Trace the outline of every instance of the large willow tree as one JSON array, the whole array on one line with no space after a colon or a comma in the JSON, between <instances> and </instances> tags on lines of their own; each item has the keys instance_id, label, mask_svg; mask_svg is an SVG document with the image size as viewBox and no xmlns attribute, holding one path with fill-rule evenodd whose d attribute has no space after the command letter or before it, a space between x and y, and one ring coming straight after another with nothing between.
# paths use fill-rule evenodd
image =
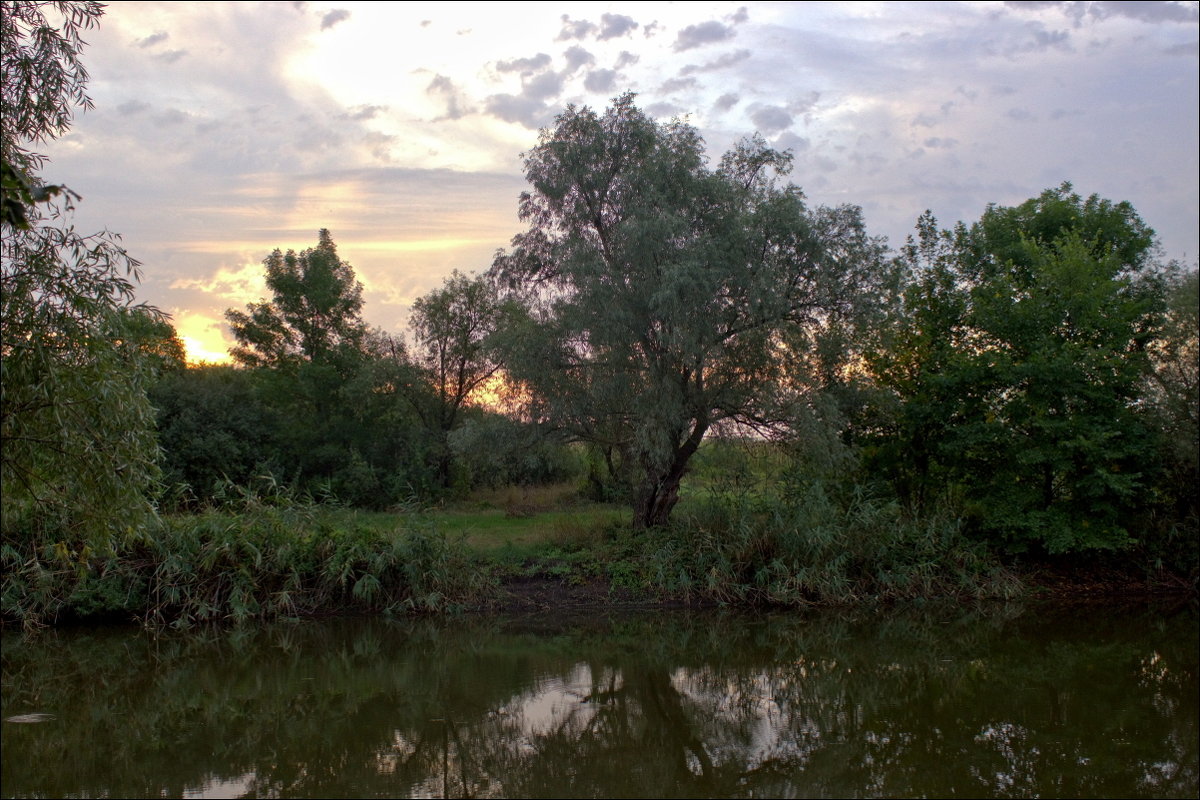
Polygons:
<instances>
[{"instance_id":1,"label":"large willow tree","mask_svg":"<svg viewBox=\"0 0 1200 800\"><path fill-rule=\"evenodd\" d=\"M852 308L879 255L879 246L865 236L857 208L809 210L798 187L781 183L791 159L755 139L742 143L710 170L698 131L680 121L659 124L636 108L632 94L625 94L602 115L587 108L568 107L525 159L526 176L532 188L520 198L520 218L531 226L494 263L491 274L528 305L528 327L513 335L508 371L540 405L540 414L603 450L630 484L636 525L655 526L667 522L689 462L707 433L724 424L768 425L779 419L791 352L783 344L788 327L824 325Z\"/></svg>"},{"instance_id":2,"label":"large willow tree","mask_svg":"<svg viewBox=\"0 0 1200 800\"><path fill-rule=\"evenodd\" d=\"M4 2L0 4L0 44L3 190L2 313L0 432L6 572L11 568L9 545L53 544L60 556L83 555L112 541L113 536L133 529L146 511L158 474L152 412L144 390L150 362L143 358L139 340L169 330L157 310L133 307L137 264L110 233L82 236L68 222L72 192L46 183L39 174L46 162L35 148L68 130L74 110L92 105L85 92L87 74L80 60L84 32L98 23L103 7L97 2Z\"/></svg>"}]
</instances>

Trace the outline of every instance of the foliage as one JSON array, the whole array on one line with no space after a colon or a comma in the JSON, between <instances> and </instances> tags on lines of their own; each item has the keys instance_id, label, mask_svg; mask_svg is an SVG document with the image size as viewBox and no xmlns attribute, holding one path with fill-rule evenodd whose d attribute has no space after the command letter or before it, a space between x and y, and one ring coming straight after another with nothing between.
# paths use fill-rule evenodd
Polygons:
<instances>
[{"instance_id":1,"label":"foliage","mask_svg":"<svg viewBox=\"0 0 1200 800\"><path fill-rule=\"evenodd\" d=\"M939 231L932 217L924 216L902 258L912 277L886 343L870 360L876 376L899 402L871 463L892 475L900 494L918 509L935 502L947 489L961 494L975 526L1016 552L1034 546L1052 553L1128 546L1131 520L1146 491L1153 448L1146 421L1137 404L1149 365L1147 351L1154 339L1159 290L1151 259L1152 233L1128 204L1079 196L1066 184L1014 208L991 206L973 227Z\"/></svg>"},{"instance_id":2,"label":"foliage","mask_svg":"<svg viewBox=\"0 0 1200 800\"><path fill-rule=\"evenodd\" d=\"M249 304L246 312L230 309L225 314L239 345L230 351L237 363L252 367L263 366L277 369L296 368L301 362L317 367L332 366L342 371L358 357L367 328L361 318L362 288L349 264L340 260L330 232L322 228L317 247L307 249L298 254L291 250L284 254L276 248L264 261L267 287L273 292L273 300Z\"/></svg>"},{"instance_id":3,"label":"foliage","mask_svg":"<svg viewBox=\"0 0 1200 800\"><path fill-rule=\"evenodd\" d=\"M225 510L164 519L152 533L120 544L115 552L84 565L62 565L49 551L30 554L5 546L1 554L8 579L4 585L2 614L32 624L57 618L98 614L139 619L146 625L185 627L200 622L295 616L351 610L402 613L442 611L482 600L489 583L477 564L472 562L461 544L423 526L377 528L293 501L280 504L243 492L241 505Z\"/></svg>"},{"instance_id":4,"label":"foliage","mask_svg":"<svg viewBox=\"0 0 1200 800\"><path fill-rule=\"evenodd\" d=\"M270 435L274 418L273 410L262 402L256 386L256 376L250 371L219 365L201 365L169 373L155 382L149 393L157 414L157 427L165 483L172 492L167 496L172 503L187 505L211 497L224 482L247 487L255 475L268 471L273 451Z\"/></svg>"},{"instance_id":5,"label":"foliage","mask_svg":"<svg viewBox=\"0 0 1200 800\"><path fill-rule=\"evenodd\" d=\"M807 458L809 450L779 447L763 442L722 442L706 451L700 468L708 479L705 494L688 503L671 527L652 539L642 538L635 550L640 582L663 594L723 603L788 605L833 604L938 596L1012 597L1020 593L1022 586L985 545L971 541L952 507L929 508L920 516L908 515L900 504L850 481L850 461L834 466Z\"/></svg>"},{"instance_id":6,"label":"foliage","mask_svg":"<svg viewBox=\"0 0 1200 800\"><path fill-rule=\"evenodd\" d=\"M786 350L780 346L780 332L792 325L820 325L850 309L857 287L878 260L879 246L865 236L857 209L808 211L796 186L780 186L777 179L788 171L789 157L751 139L725 156L717 170L708 169L698 132L680 121L660 125L638 110L627 93L602 115L569 106L526 158L525 169L532 190L521 195L520 216L531 228L513 240L513 250L497 257L491 273L529 306L529 319L513 333L509 359L511 377L529 388L542 407L536 412L603 450L608 463L631 480L637 525L664 525L677 500L680 482L692 456L713 426L736 423L764 426L775 420Z\"/></svg>"},{"instance_id":7,"label":"foliage","mask_svg":"<svg viewBox=\"0 0 1200 800\"><path fill-rule=\"evenodd\" d=\"M46 160L29 148L67 131L74 108L91 106L84 92L87 76L79 59L83 31L95 25L103 11L99 3L4 3L0 17L3 133L0 148L4 169L3 254L3 307L0 327L2 394L0 422L4 541L28 546L55 541L59 557L85 556L89 548L105 548L114 535L123 534L144 520L157 477L151 410L143 390L155 366L142 356L150 340L170 341L169 328L155 309L133 306L137 265L111 233L81 236L66 219L74 194L44 185L35 173Z\"/></svg>"},{"instance_id":8,"label":"foliage","mask_svg":"<svg viewBox=\"0 0 1200 800\"><path fill-rule=\"evenodd\" d=\"M408 383L407 396L429 432L435 438L438 482L443 489L449 488L454 480L453 451L449 435L459 424L463 410L472 397L485 387L503 366L493 341L500 322L500 309L494 288L482 278L468 278L455 271L440 288L416 300L413 306L410 324L415 342L414 366L419 372L419 378Z\"/></svg>"}]
</instances>

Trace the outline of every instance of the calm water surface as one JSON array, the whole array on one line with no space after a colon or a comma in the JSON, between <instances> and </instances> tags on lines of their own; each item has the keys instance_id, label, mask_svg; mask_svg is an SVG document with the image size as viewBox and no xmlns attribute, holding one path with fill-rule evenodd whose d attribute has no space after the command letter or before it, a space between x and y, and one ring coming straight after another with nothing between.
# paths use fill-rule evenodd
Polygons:
<instances>
[{"instance_id":1,"label":"calm water surface","mask_svg":"<svg viewBox=\"0 0 1200 800\"><path fill-rule=\"evenodd\" d=\"M698 797L1001 796L1196 797L1198 788L1197 614L1194 607L1117 609L1107 606L961 608L939 605L905 609L777 615L666 612L637 616L482 618L426 621L336 620L153 636L125 627L3 635L3 796L331 797L352 796Z\"/></svg>"}]
</instances>

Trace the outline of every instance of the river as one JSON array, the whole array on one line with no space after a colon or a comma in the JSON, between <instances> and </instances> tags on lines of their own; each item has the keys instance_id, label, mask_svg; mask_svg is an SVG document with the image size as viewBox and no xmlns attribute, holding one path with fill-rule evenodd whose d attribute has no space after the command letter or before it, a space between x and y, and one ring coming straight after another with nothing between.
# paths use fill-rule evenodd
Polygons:
<instances>
[{"instance_id":1,"label":"river","mask_svg":"<svg viewBox=\"0 0 1200 800\"><path fill-rule=\"evenodd\" d=\"M963 606L935 603L900 607L754 614L728 612L570 613L517 617L469 616L428 620L338 619L161 633L114 626L3 633L2 788L4 797L595 797L1032 797L1194 797L1198 788L1198 619L1195 604L1169 607L1068 604Z\"/></svg>"}]
</instances>

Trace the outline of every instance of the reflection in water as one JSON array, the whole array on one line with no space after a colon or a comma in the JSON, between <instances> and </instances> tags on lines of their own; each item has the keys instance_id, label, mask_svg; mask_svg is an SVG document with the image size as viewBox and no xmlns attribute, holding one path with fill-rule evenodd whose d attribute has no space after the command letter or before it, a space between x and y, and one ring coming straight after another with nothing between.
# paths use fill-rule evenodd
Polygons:
<instances>
[{"instance_id":1,"label":"reflection in water","mask_svg":"<svg viewBox=\"0 0 1200 800\"><path fill-rule=\"evenodd\" d=\"M29 639L3 634L3 719L46 715L40 724L3 723L3 795L8 796L575 796L1195 796L1198 787L1196 612L1074 607L1064 611L996 608L966 614L953 607L879 613L761 616L685 613L582 621L466 619L408 622L341 620L156 637L126 629L53 630Z\"/></svg>"}]
</instances>

